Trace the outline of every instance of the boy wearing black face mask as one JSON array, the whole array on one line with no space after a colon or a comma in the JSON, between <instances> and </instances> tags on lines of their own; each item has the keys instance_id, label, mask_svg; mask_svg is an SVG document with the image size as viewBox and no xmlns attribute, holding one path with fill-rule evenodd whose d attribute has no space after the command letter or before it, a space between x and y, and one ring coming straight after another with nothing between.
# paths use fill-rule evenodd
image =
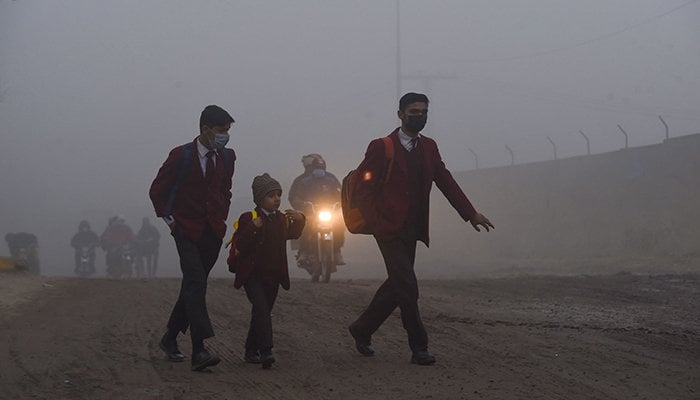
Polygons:
<instances>
[{"instance_id":1,"label":"boy wearing black face mask","mask_svg":"<svg viewBox=\"0 0 700 400\"><path fill-rule=\"evenodd\" d=\"M226 229L225 223L230 205L232 177L234 172L235 152L225 147L229 137L228 132L234 120L228 112L214 104L203 109L200 117L199 134L193 142L174 148L158 172L149 193L157 215L167 223L175 240L183 276L180 293L169 319L166 332L160 342L160 347L171 362L183 361L185 357L179 350L176 339L179 332L185 333L189 326L192 343L192 370L199 371L219 363L220 359L206 350L204 346L204 339L214 336L206 305L207 278L218 256Z\"/></svg>"},{"instance_id":2,"label":"boy wearing black face mask","mask_svg":"<svg viewBox=\"0 0 700 400\"><path fill-rule=\"evenodd\" d=\"M481 225L487 230L494 227L485 216L477 212L446 168L434 140L420 134L427 121L429 99L424 94L407 93L400 99L398 115L402 125L389 135L395 149L392 164L386 177L387 162L383 139L375 139L369 145L364 159L356 171L364 177L355 188L358 208L372 230L385 262L388 277L378 290L368 307L349 328L359 354L371 357L374 353L371 343L371 337L398 305L400 309L403 325L408 335L409 346L412 352L411 362L421 365L429 365L435 363L435 358L428 350L428 338L418 310L418 284L414 270L415 252L418 239L428 245L428 218L430 191L434 182L463 219L470 222L478 232Z\"/></svg>"}]
</instances>

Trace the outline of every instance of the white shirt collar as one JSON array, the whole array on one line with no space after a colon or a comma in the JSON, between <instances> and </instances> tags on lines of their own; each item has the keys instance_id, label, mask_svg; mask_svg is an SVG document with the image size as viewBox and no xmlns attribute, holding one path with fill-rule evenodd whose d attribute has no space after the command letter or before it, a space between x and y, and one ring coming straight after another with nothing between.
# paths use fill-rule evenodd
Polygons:
<instances>
[{"instance_id":1,"label":"white shirt collar","mask_svg":"<svg viewBox=\"0 0 700 400\"><path fill-rule=\"evenodd\" d=\"M204 146L199 139L196 140L197 144L198 154L200 158L201 159L202 159L206 158L206 154L210 151L206 146ZM215 153L217 152L214 149Z\"/></svg>"},{"instance_id":2,"label":"white shirt collar","mask_svg":"<svg viewBox=\"0 0 700 400\"><path fill-rule=\"evenodd\" d=\"M411 150L410 146L410 142L413 138L404 132L403 132L401 128L399 128L398 133L398 137L402 146L408 150ZM420 138L420 132L416 137L416 138Z\"/></svg>"},{"instance_id":3,"label":"white shirt collar","mask_svg":"<svg viewBox=\"0 0 700 400\"><path fill-rule=\"evenodd\" d=\"M261 207L260 208L260 209L266 216L275 215L276 211L267 211L265 208Z\"/></svg>"}]
</instances>

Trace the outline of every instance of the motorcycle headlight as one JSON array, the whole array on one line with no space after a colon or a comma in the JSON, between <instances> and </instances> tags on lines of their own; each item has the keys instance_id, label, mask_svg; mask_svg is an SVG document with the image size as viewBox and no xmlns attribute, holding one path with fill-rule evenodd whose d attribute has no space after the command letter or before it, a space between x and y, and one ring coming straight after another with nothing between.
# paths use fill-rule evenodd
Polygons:
<instances>
[{"instance_id":1,"label":"motorcycle headlight","mask_svg":"<svg viewBox=\"0 0 700 400\"><path fill-rule=\"evenodd\" d=\"M321 211L318 216L319 220L323 222L327 222L331 221L332 216L330 212L328 211Z\"/></svg>"}]
</instances>

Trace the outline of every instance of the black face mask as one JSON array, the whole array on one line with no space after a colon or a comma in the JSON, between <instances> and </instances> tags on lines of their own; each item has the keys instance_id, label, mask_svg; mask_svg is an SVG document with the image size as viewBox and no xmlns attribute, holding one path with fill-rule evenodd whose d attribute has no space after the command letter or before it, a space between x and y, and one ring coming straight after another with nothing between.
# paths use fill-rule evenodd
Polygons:
<instances>
[{"instance_id":1,"label":"black face mask","mask_svg":"<svg viewBox=\"0 0 700 400\"><path fill-rule=\"evenodd\" d=\"M407 127L414 132L418 133L418 132L422 131L425 126L427 122L427 115L411 115L406 117L405 123Z\"/></svg>"}]
</instances>

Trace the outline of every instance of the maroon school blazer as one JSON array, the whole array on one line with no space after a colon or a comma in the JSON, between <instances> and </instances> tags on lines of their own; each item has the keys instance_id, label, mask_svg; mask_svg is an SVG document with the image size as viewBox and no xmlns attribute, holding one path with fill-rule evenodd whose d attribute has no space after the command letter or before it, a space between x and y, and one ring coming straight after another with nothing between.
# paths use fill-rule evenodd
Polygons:
<instances>
[{"instance_id":1,"label":"maroon school blazer","mask_svg":"<svg viewBox=\"0 0 700 400\"><path fill-rule=\"evenodd\" d=\"M286 241L292 239L298 239L301 235L305 225L305 217L298 221L288 220L284 213L278 211L273 215L267 218L260 208L256 207L256 212L263 220L263 225L258 228L252 223L252 212L243 213L238 220L238 228L235 233L227 262L232 265L234 257L239 257L236 263L234 287L239 288L245 284L259 269L263 269L267 275L267 278L281 285L285 290L289 290L290 286L286 248Z\"/></svg>"},{"instance_id":2,"label":"maroon school blazer","mask_svg":"<svg viewBox=\"0 0 700 400\"><path fill-rule=\"evenodd\" d=\"M227 151L226 163L220 153L216 157L215 174L207 185L200 163L195 139L194 145L172 204L172 210L168 214L167 205L183 162L184 145L178 146L172 150L158 172L150 188L149 194L157 216L164 217L171 215L175 219L177 228L187 239L194 241L199 240L208 225L219 239L224 237L226 230L226 221L230 205L232 180L236 156L234 150L226 148L217 151Z\"/></svg>"},{"instance_id":3,"label":"maroon school blazer","mask_svg":"<svg viewBox=\"0 0 700 400\"><path fill-rule=\"evenodd\" d=\"M385 184L381 184L387 163L382 139L375 139L370 142L363 160L357 170L364 178L360 180L356 189L359 209L372 228L375 235L382 239L390 239L397 236L406 223L409 204L407 196L409 189L406 154L399 140L397 127L389 136L394 144L394 159L390 174ZM434 182L450 203L457 211L464 221L468 221L475 215L476 211L445 165L441 158L436 142L431 138L421 135L420 142L423 154L422 165L422 182L420 182L420 203L422 207L419 212L420 230L418 239L429 245L429 236L428 232L430 191Z\"/></svg>"}]
</instances>

